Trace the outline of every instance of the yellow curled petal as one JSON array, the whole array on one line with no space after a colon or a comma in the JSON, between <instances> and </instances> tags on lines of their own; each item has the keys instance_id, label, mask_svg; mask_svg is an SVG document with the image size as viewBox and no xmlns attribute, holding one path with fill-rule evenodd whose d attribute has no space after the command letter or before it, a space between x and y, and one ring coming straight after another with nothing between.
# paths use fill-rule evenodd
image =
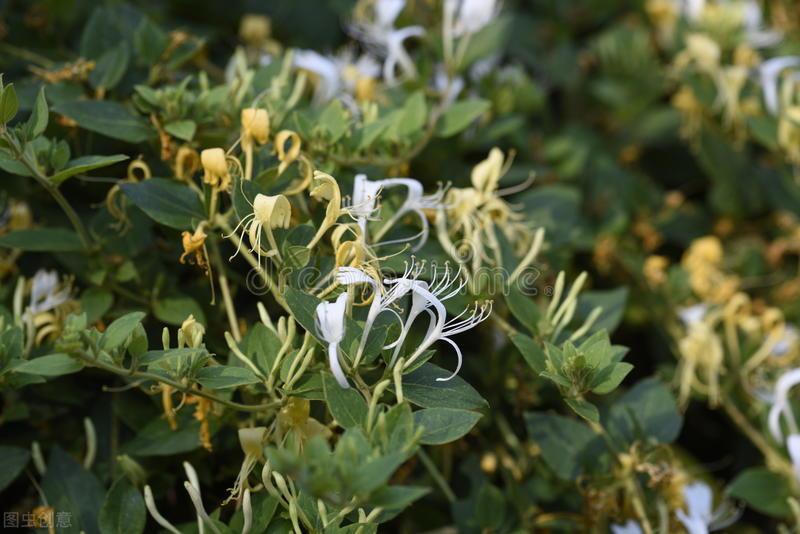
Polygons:
<instances>
[{"instance_id":1,"label":"yellow curled petal","mask_svg":"<svg viewBox=\"0 0 800 534\"><path fill-rule=\"evenodd\" d=\"M289 130L282 130L275 135L275 145L278 159L281 161L278 172L280 174L292 163L299 157L301 148L301 140L299 136L296 132ZM288 150L286 148L286 142L290 142Z\"/></svg>"}]
</instances>

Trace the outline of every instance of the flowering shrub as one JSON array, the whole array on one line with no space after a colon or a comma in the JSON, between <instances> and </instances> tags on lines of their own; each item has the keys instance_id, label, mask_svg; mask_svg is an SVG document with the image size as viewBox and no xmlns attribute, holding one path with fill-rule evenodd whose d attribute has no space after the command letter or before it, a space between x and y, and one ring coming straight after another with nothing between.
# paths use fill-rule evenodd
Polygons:
<instances>
[{"instance_id":1,"label":"flowering shrub","mask_svg":"<svg viewBox=\"0 0 800 534\"><path fill-rule=\"evenodd\" d=\"M373 0L245 4L42 2L8 3L0 12L0 393L0 480L4 526L60 532L524 532L705 533L713 530L790 532L800 528L800 441L794 386L800 383L799 279L800 235L800 13L789 0L675 0L501 3L490 0Z\"/></svg>"}]
</instances>

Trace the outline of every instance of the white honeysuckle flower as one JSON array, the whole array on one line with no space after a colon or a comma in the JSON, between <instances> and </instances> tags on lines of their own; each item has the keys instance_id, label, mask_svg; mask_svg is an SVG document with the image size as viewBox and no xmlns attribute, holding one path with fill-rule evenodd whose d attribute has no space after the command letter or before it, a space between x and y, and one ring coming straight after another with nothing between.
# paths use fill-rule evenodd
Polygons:
<instances>
[{"instance_id":1,"label":"white honeysuckle flower","mask_svg":"<svg viewBox=\"0 0 800 534\"><path fill-rule=\"evenodd\" d=\"M446 190L440 186L433 194L425 195L422 184L417 179L396 177L382 180L378 182L381 188L386 189L403 185L407 190L406 200L385 224L380 234L375 237L378 241L384 232L390 228L406 214L413 213L418 216L422 225L422 231L418 234L419 238L418 244L412 248L412 252L420 249L427 241L429 234L430 226L424 210L437 210L444 207L443 201ZM415 239L416 236L401 241Z\"/></svg>"},{"instance_id":2,"label":"white honeysuckle flower","mask_svg":"<svg viewBox=\"0 0 800 534\"><path fill-rule=\"evenodd\" d=\"M156 522L158 524L163 528L173 534L181 534L181 532L165 518L161 515L156 506L152 490L149 485L144 485L144 498L147 510Z\"/></svg>"},{"instance_id":3,"label":"white honeysuckle flower","mask_svg":"<svg viewBox=\"0 0 800 534\"><path fill-rule=\"evenodd\" d=\"M792 68L800 67L800 56L780 56L764 61L759 67L759 77L765 104L767 110L774 115L778 114L779 110L779 93L778 88L782 72L786 70Z\"/></svg>"},{"instance_id":4,"label":"white honeysuckle flower","mask_svg":"<svg viewBox=\"0 0 800 534\"><path fill-rule=\"evenodd\" d=\"M357 57L352 49L347 48L335 56L321 54L315 51L299 49L294 51L293 60L294 67L306 70L314 74L318 77L314 95L314 104L321 105L339 97L352 112L358 111L354 98L357 94L359 79L377 79L381 73L381 65L375 58L368 54L363 54Z\"/></svg>"},{"instance_id":5,"label":"white honeysuckle flower","mask_svg":"<svg viewBox=\"0 0 800 534\"><path fill-rule=\"evenodd\" d=\"M783 330L780 339L776 342L771 351L771 356L782 357L789 353L800 341L800 332L797 327L790 325L786 325Z\"/></svg>"},{"instance_id":6,"label":"white honeysuckle flower","mask_svg":"<svg viewBox=\"0 0 800 534\"><path fill-rule=\"evenodd\" d=\"M678 0L680 13L690 21L696 21L700 19L706 6L706 0Z\"/></svg>"},{"instance_id":7,"label":"white honeysuckle flower","mask_svg":"<svg viewBox=\"0 0 800 534\"><path fill-rule=\"evenodd\" d=\"M187 476L188 481L195 489L199 496L200 490L199 478L197 475L196 471L193 467L189 462L183 462L184 470ZM198 531L202 534L204 530L203 518L198 511L197 516ZM202 500L201 503L202 506Z\"/></svg>"},{"instance_id":8,"label":"white honeysuckle flower","mask_svg":"<svg viewBox=\"0 0 800 534\"><path fill-rule=\"evenodd\" d=\"M775 384L773 402L768 415L768 426L771 433L775 440L779 442L783 442L783 432L781 426L781 417L784 417L792 435L800 433L788 396L790 391L795 385L800 384L800 368L796 368L788 371L781 375Z\"/></svg>"},{"instance_id":9,"label":"white honeysuckle flower","mask_svg":"<svg viewBox=\"0 0 800 534\"><path fill-rule=\"evenodd\" d=\"M800 482L800 434L792 434L787 437L786 446L788 452L791 460L795 477Z\"/></svg>"},{"instance_id":10,"label":"white honeysuckle flower","mask_svg":"<svg viewBox=\"0 0 800 534\"><path fill-rule=\"evenodd\" d=\"M369 334L376 319L382 312L389 312L395 315L402 325L403 321L397 312L391 307L411 290L411 282L421 273L422 265L415 265L412 259L411 265L406 267L404 274L399 280L403 280L403 283L393 283L388 290L381 284L361 269L354 267L340 267L336 273L336 280L339 284L347 286L361 284L369 284L373 290L373 299L370 305L357 352L353 360L355 366L360 362Z\"/></svg>"},{"instance_id":11,"label":"white honeysuckle flower","mask_svg":"<svg viewBox=\"0 0 800 534\"><path fill-rule=\"evenodd\" d=\"M432 81L433 89L442 95L442 105L444 109L449 108L456 100L465 87L465 83L463 78L459 76L451 78L443 64L438 64L435 69L434 75Z\"/></svg>"},{"instance_id":12,"label":"white honeysuckle flower","mask_svg":"<svg viewBox=\"0 0 800 534\"><path fill-rule=\"evenodd\" d=\"M322 302L316 307L315 322L318 333L328 345L329 364L332 372L337 381L342 388L349 388L349 384L339 361L339 344L344 337L345 329L345 319L348 297L347 293L343 293L333 302Z\"/></svg>"},{"instance_id":13,"label":"white honeysuckle flower","mask_svg":"<svg viewBox=\"0 0 800 534\"><path fill-rule=\"evenodd\" d=\"M365 174L357 174L354 180L353 194L349 205L344 208L348 214L356 220L364 238L366 240L367 221L373 218L378 209L377 202L379 198L382 184L378 181L370 181Z\"/></svg>"},{"instance_id":14,"label":"white honeysuckle flower","mask_svg":"<svg viewBox=\"0 0 800 534\"><path fill-rule=\"evenodd\" d=\"M782 40L783 36L781 32L773 30L763 26L763 13L760 5L757 0L747 0L742 6L742 13L745 38L748 43L755 48L765 48L775 46Z\"/></svg>"},{"instance_id":15,"label":"white honeysuckle flower","mask_svg":"<svg viewBox=\"0 0 800 534\"><path fill-rule=\"evenodd\" d=\"M384 80L391 85L397 82L396 71L399 65L402 76L412 78L416 77L416 67L405 49L404 44L407 39L424 35L425 31L422 26L410 26L399 29L395 28L395 22L405 5L405 0L377 0L374 9L374 21L356 24L351 28L351 32L360 40L377 56L384 58L382 71Z\"/></svg>"},{"instance_id":16,"label":"white honeysuckle flower","mask_svg":"<svg viewBox=\"0 0 800 534\"><path fill-rule=\"evenodd\" d=\"M35 314L52 310L67 301L70 296L70 291L69 287L59 288L60 284L60 280L57 272L40 269L35 274L31 283L31 295L30 304L28 310L31 314Z\"/></svg>"},{"instance_id":17,"label":"white honeysuckle flower","mask_svg":"<svg viewBox=\"0 0 800 534\"><path fill-rule=\"evenodd\" d=\"M451 6L446 6L446 9L452 9L454 16L453 27L452 32L455 37L461 37L465 35L476 33L489 24L499 11L499 3L495 0L444 0Z\"/></svg>"},{"instance_id":18,"label":"white honeysuckle flower","mask_svg":"<svg viewBox=\"0 0 800 534\"><path fill-rule=\"evenodd\" d=\"M636 521L632 520L628 520L625 524L612 524L610 527L613 534L642 534L642 530L640 526Z\"/></svg>"},{"instance_id":19,"label":"white honeysuckle flower","mask_svg":"<svg viewBox=\"0 0 800 534\"><path fill-rule=\"evenodd\" d=\"M300 68L316 74L318 77L314 95L314 100L316 104L321 104L331 100L341 93L343 84L340 74L339 67L334 59L312 50L295 50L293 56L293 64L296 68Z\"/></svg>"},{"instance_id":20,"label":"white honeysuckle flower","mask_svg":"<svg viewBox=\"0 0 800 534\"><path fill-rule=\"evenodd\" d=\"M438 277L435 268L431 282L415 281L411 284L412 300L411 308L398 340L394 343L395 349L390 364L390 368L396 362L405 339L416 318L425 311L430 317L428 329L419 346L406 360L405 367L409 366L437 341L445 341L455 349L457 357L457 367L448 378L437 378L437 382L451 380L460 370L463 359L461 350L451 337L470 329L489 317L493 303L487 302L480 306L476 303L473 307L468 307L458 315L448 320L446 310L443 302L459 293L468 282L461 277L461 269L454 273L446 265L444 275Z\"/></svg>"},{"instance_id":21,"label":"white honeysuckle flower","mask_svg":"<svg viewBox=\"0 0 800 534\"><path fill-rule=\"evenodd\" d=\"M714 510L713 505L713 494L711 489L707 484L698 481L683 487L684 501L687 511L679 509L676 513L678 520L682 523L688 534L708 534L708 532L724 528L735 522L741 514L726 501Z\"/></svg>"},{"instance_id":22,"label":"white honeysuckle flower","mask_svg":"<svg viewBox=\"0 0 800 534\"><path fill-rule=\"evenodd\" d=\"M689 307L683 308L678 311L678 315L685 327L690 327L703 321L709 309L709 304L700 303Z\"/></svg>"}]
</instances>

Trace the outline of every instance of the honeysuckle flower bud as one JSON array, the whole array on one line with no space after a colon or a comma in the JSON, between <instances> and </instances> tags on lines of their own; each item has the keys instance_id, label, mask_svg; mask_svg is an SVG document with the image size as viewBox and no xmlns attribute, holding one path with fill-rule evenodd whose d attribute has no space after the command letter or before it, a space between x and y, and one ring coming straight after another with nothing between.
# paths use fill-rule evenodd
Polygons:
<instances>
[{"instance_id":1,"label":"honeysuckle flower bud","mask_svg":"<svg viewBox=\"0 0 800 534\"><path fill-rule=\"evenodd\" d=\"M52 310L69 300L71 291L68 285L62 286L57 272L40 269L35 274L31 282L30 299L30 303L27 310L30 314L38 314Z\"/></svg>"},{"instance_id":2,"label":"honeysuckle flower bud","mask_svg":"<svg viewBox=\"0 0 800 534\"><path fill-rule=\"evenodd\" d=\"M233 487L230 490L230 495L223 504L235 500L241 499L244 491L248 486L247 478L254 468L257 462L263 458L263 445L267 435L267 427L254 427L252 428L239 428L238 435L241 448L245 455L238 475Z\"/></svg>"},{"instance_id":3,"label":"honeysuckle flower bud","mask_svg":"<svg viewBox=\"0 0 800 534\"><path fill-rule=\"evenodd\" d=\"M418 216L422 225L422 230L419 235L419 242L411 250L416 251L426 243L429 233L429 223L424 210L437 210L444 207L443 200L446 191L440 186L435 193L425 196L422 184L417 180L410 178L389 178L377 182L382 190L398 186L406 187L407 193L405 201L374 237L375 241L379 241L382 236L398 221L408 213L413 213ZM414 235L411 239L418 237Z\"/></svg>"},{"instance_id":4,"label":"honeysuckle flower bud","mask_svg":"<svg viewBox=\"0 0 800 534\"><path fill-rule=\"evenodd\" d=\"M246 43L251 46L259 46L267 41L271 34L271 21L267 16L252 14L245 14L240 21L239 33L239 37Z\"/></svg>"},{"instance_id":5,"label":"honeysuckle flower bud","mask_svg":"<svg viewBox=\"0 0 800 534\"><path fill-rule=\"evenodd\" d=\"M243 524L241 534L248 534L252 527L253 519L253 512L251 498L251 494L249 489L245 489L243 499L242 509L243 513Z\"/></svg>"},{"instance_id":6,"label":"honeysuckle flower bud","mask_svg":"<svg viewBox=\"0 0 800 534\"><path fill-rule=\"evenodd\" d=\"M347 293L341 293L335 302L322 302L316 307L315 320L316 328L319 335L328 345L329 364L332 372L339 385L343 388L350 388L339 360L339 344L344 337L345 329L345 319L348 297Z\"/></svg>"},{"instance_id":7,"label":"honeysuckle flower bud","mask_svg":"<svg viewBox=\"0 0 800 534\"><path fill-rule=\"evenodd\" d=\"M268 140L270 125L269 116L266 109L250 108L246 108L241 111L241 133L243 150L252 147L253 143L261 145L265 144Z\"/></svg>"},{"instance_id":8,"label":"honeysuckle flower bud","mask_svg":"<svg viewBox=\"0 0 800 534\"><path fill-rule=\"evenodd\" d=\"M613 534L642 534L643 532L640 526L636 521L632 520L628 520L625 524L612 524L610 527Z\"/></svg>"},{"instance_id":9,"label":"honeysuckle flower bud","mask_svg":"<svg viewBox=\"0 0 800 534\"><path fill-rule=\"evenodd\" d=\"M158 524L163 528L173 534L182 534L179 530L161 515L156 506L152 491L149 485L144 485L144 498L147 510L156 522Z\"/></svg>"},{"instance_id":10,"label":"honeysuckle flower bud","mask_svg":"<svg viewBox=\"0 0 800 534\"><path fill-rule=\"evenodd\" d=\"M203 181L218 190L225 190L229 188L231 183L231 177L225 152L222 148L212 148L201 151L201 163L204 170Z\"/></svg>"},{"instance_id":11,"label":"honeysuckle flower bud","mask_svg":"<svg viewBox=\"0 0 800 534\"><path fill-rule=\"evenodd\" d=\"M190 314L184 321L181 326L180 332L184 341L189 348L197 348L202 344L205 331L205 327L200 323Z\"/></svg>"},{"instance_id":12,"label":"honeysuckle flower bud","mask_svg":"<svg viewBox=\"0 0 800 534\"><path fill-rule=\"evenodd\" d=\"M711 531L725 528L734 523L741 513L726 501L714 510L713 505L713 494L710 487L702 482L695 482L684 486L683 491L686 511L679 509L676 513L678 520L682 523L688 534L707 534Z\"/></svg>"},{"instance_id":13,"label":"honeysuckle flower bud","mask_svg":"<svg viewBox=\"0 0 800 534\"><path fill-rule=\"evenodd\" d=\"M764 61L759 68L759 77L765 105L767 110L773 115L777 115L779 110L779 105L778 88L781 74L788 69L794 69L800 67L800 56L781 56ZM792 72L791 77L797 78L797 73Z\"/></svg>"}]
</instances>

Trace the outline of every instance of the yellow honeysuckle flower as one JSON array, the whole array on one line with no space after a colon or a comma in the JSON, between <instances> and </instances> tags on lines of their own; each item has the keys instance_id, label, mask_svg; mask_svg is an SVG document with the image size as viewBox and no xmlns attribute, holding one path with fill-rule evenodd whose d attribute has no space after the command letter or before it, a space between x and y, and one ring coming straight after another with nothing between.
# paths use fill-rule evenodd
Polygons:
<instances>
[{"instance_id":1,"label":"yellow honeysuckle flower","mask_svg":"<svg viewBox=\"0 0 800 534\"><path fill-rule=\"evenodd\" d=\"M260 260L263 253L267 257L275 256L281 260L281 255L271 230L278 228L288 228L291 220L291 205L285 195L276 195L272 196L257 194L253 203L253 211L241 220L231 235L236 233L243 225L243 234L248 236L251 245L250 252L256 251ZM267 235L270 248L267 252L263 252L261 236L263 229ZM241 237L236 252L231 258L237 255L244 237Z\"/></svg>"},{"instance_id":2,"label":"yellow honeysuckle flower","mask_svg":"<svg viewBox=\"0 0 800 534\"><path fill-rule=\"evenodd\" d=\"M322 237L328 229L335 225L342 212L341 207L342 202L341 193L338 183L331 175L319 171L315 171L313 177L314 187L309 193L311 197L319 201L326 201L327 203L325 218L319 227L315 235L306 247L312 249Z\"/></svg>"},{"instance_id":3,"label":"yellow honeysuckle flower","mask_svg":"<svg viewBox=\"0 0 800 534\"><path fill-rule=\"evenodd\" d=\"M201 151L201 163L204 170L204 174L203 181L218 190L227 190L230 186L232 179L228 167L227 158L225 152L222 148L212 148Z\"/></svg>"},{"instance_id":4,"label":"yellow honeysuckle flower","mask_svg":"<svg viewBox=\"0 0 800 534\"><path fill-rule=\"evenodd\" d=\"M204 270L208 270L207 254L205 250L205 242L207 235L203 230L202 226L199 226L194 233L187 231L182 232L182 244L184 251L181 255L179 260L181 264L186 263L188 257L191 263L193 255L194 264L195 263Z\"/></svg>"}]
</instances>

